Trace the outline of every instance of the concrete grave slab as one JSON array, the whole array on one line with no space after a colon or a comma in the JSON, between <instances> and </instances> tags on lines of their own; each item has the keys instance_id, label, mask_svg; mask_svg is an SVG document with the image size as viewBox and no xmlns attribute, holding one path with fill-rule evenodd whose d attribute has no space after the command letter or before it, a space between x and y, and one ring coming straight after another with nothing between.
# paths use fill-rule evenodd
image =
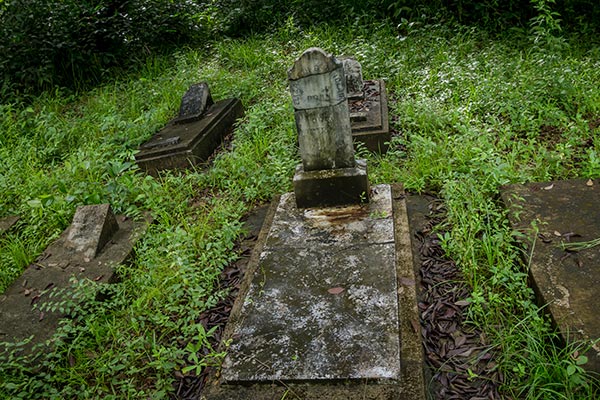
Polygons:
<instances>
[{"instance_id":1,"label":"concrete grave slab","mask_svg":"<svg viewBox=\"0 0 600 400\"><path fill-rule=\"evenodd\" d=\"M400 191L393 194L389 185L380 185L373 188L372 199L368 205L362 205L301 210L296 207L293 193L284 194L263 225L261 245L255 252L255 265L248 268L248 294L241 293L232 312L225 336L233 339L220 374L212 378L203 399L268 399L286 394L292 399L361 399L365 395L372 399L424 399L423 364L420 337L413 327L418 316L412 259L406 213Z\"/></svg>"},{"instance_id":2,"label":"concrete grave slab","mask_svg":"<svg viewBox=\"0 0 600 400\"><path fill-rule=\"evenodd\" d=\"M20 218L17 216L10 216L6 217L0 218L0 235L4 234L4 233L9 231L16 223Z\"/></svg>"},{"instance_id":3,"label":"concrete grave slab","mask_svg":"<svg viewBox=\"0 0 600 400\"><path fill-rule=\"evenodd\" d=\"M592 346L587 355L589 363L583 367L600 373L600 321L597 314L600 307L600 298L598 290L600 286L600 246L574 252L565 252L559 245L568 240L575 242L584 242L600 238L600 180L570 180L520 185L510 185L503 188L501 193L504 201L510 208L510 219L513 226L526 234L529 250L533 249L529 273L540 304L547 305L547 309L565 341L575 339L587 341ZM532 224L536 224L538 232L534 229Z\"/></svg>"},{"instance_id":4,"label":"concrete grave slab","mask_svg":"<svg viewBox=\"0 0 600 400\"><path fill-rule=\"evenodd\" d=\"M32 336L33 338L26 350L30 350L35 344L42 343L51 337L63 315L58 312L41 311L34 306L48 300L49 291L69 288L71 278L88 279L98 282L110 283L114 278L114 267L127 259L131 252L135 243L145 231L149 221L133 221L122 216L114 216L108 204L84 206L77 209L72 225L62 233L60 237L48 247L0 297L0 342L19 342Z\"/></svg>"},{"instance_id":5,"label":"concrete grave slab","mask_svg":"<svg viewBox=\"0 0 600 400\"><path fill-rule=\"evenodd\" d=\"M235 122L244 115L244 111L241 101L235 98L223 100L213 104L207 85L203 84L197 87L193 86L183 99L179 117L173 120L146 142L140 146L140 152L134 156L140 168L153 175L161 170L170 169L186 169L202 163L207 160L221 143L225 136L232 132Z\"/></svg>"}]
</instances>

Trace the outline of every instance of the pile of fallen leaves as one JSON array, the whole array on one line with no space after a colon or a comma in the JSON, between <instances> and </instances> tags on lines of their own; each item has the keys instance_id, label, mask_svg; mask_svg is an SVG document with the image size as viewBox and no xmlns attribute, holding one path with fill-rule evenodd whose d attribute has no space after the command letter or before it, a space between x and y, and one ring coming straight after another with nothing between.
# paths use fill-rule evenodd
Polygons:
<instances>
[{"instance_id":1,"label":"pile of fallen leaves","mask_svg":"<svg viewBox=\"0 0 600 400\"><path fill-rule=\"evenodd\" d=\"M427 222L415 235L419 243L421 283L422 287L418 305L421 315L423 346L432 375L429 389L434 398L447 400L456 399L482 400L487 399L500 399L498 388L503 380L503 375L497 368L491 348L486 343L485 334L465 323L466 310L469 305L468 297L471 290L464 280L461 272L453 261L445 257L438 234L433 228L443 221L443 207L439 201L433 201L429 207L431 213Z\"/></svg>"}]
</instances>

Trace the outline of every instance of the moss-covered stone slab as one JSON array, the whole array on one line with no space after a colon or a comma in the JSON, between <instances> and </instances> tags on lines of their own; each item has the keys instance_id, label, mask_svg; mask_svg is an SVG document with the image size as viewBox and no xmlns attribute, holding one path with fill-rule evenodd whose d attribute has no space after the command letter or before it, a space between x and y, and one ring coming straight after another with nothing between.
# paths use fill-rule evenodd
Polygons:
<instances>
[{"instance_id":1,"label":"moss-covered stone slab","mask_svg":"<svg viewBox=\"0 0 600 400\"><path fill-rule=\"evenodd\" d=\"M125 261L131 253L135 243L145 231L148 225L148 220L134 221L121 215L113 215L109 204L79 207L76 212L72 225L63 232L59 238L48 247L0 297L0 342L16 343L32 337L31 343L24 350L29 351L35 344L43 343L52 336L64 315L58 311L43 310L37 307L50 300L50 293L57 290L69 289L72 279L89 279L97 282L108 283L114 280L114 267ZM59 295L55 300L62 298L67 295Z\"/></svg>"},{"instance_id":2,"label":"moss-covered stone slab","mask_svg":"<svg viewBox=\"0 0 600 400\"><path fill-rule=\"evenodd\" d=\"M565 341L576 339L587 341L591 347L587 355L589 362L584 367L600 373L600 320L599 316L600 304L600 246L574 252L562 250L561 243L574 242L585 242L600 238L600 180L570 180L506 186L502 190L502 198L510 208L510 219L513 226L526 234L529 251L533 251L529 273L540 304L545 305Z\"/></svg>"},{"instance_id":3,"label":"moss-covered stone slab","mask_svg":"<svg viewBox=\"0 0 600 400\"><path fill-rule=\"evenodd\" d=\"M403 201L401 190L395 193L388 185L373 186L370 204L312 209L297 209L293 193L284 194L267 216L246 279L248 290L242 290L233 310L224 337L225 341L231 339L227 357L220 372L212 376L202 397L208 399L268 399L285 397L292 399L383 399L407 399L424 400L423 365L420 335L413 329L417 311L412 258L405 206L395 204Z\"/></svg>"},{"instance_id":4,"label":"moss-covered stone slab","mask_svg":"<svg viewBox=\"0 0 600 400\"><path fill-rule=\"evenodd\" d=\"M205 162L222 142L225 136L232 132L236 120L243 116L244 110L240 99L233 98L220 101L212 105L199 117L195 116L182 122L181 117L171 122L140 147L140 151L135 157L140 168L150 174L156 174L159 170L173 169L177 170L189 168Z\"/></svg>"}]
</instances>

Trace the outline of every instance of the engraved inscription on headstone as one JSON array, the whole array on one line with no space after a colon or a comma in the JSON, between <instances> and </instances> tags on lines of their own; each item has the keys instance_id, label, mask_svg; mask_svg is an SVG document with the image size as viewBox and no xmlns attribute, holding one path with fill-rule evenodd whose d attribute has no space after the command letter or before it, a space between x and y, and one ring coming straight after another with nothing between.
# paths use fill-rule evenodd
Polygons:
<instances>
[{"instance_id":1,"label":"engraved inscription on headstone","mask_svg":"<svg viewBox=\"0 0 600 400\"><path fill-rule=\"evenodd\" d=\"M293 66L288 72L291 93L295 110L295 116L299 139L299 144L304 170L309 171L342 168L351 168L355 166L349 111L346 99L346 83L343 68L343 64L331 55L318 48L308 48L295 62Z\"/></svg>"}]
</instances>

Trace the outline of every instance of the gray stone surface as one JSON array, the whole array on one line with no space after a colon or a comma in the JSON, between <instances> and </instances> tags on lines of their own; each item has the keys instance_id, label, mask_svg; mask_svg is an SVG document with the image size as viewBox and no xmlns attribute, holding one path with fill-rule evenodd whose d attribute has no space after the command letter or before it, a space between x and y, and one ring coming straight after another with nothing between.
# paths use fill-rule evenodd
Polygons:
<instances>
[{"instance_id":1,"label":"gray stone surface","mask_svg":"<svg viewBox=\"0 0 600 400\"><path fill-rule=\"evenodd\" d=\"M68 230L64 246L75 251L90 259L96 256L119 228L119 226L109 204L102 204L98 205L91 205L78 207Z\"/></svg>"},{"instance_id":2,"label":"gray stone surface","mask_svg":"<svg viewBox=\"0 0 600 400\"><path fill-rule=\"evenodd\" d=\"M506 186L502 191L502 198L510 208L510 218L514 228L524 232L527 238L526 242L533 251L529 273L540 304L545 305L565 341L576 339L589 342L591 348L587 354L589 361L585 368L600 373L600 324L598 313L600 306L600 298L598 290L600 286L600 246L573 253L566 252L558 246L569 238L574 242L590 241L600 237L600 181L572 180ZM532 222L537 225L539 232L533 229Z\"/></svg>"},{"instance_id":3,"label":"gray stone surface","mask_svg":"<svg viewBox=\"0 0 600 400\"><path fill-rule=\"evenodd\" d=\"M222 377L225 382L289 380L400 379L400 339L399 334L395 248L390 187L382 184L374 188L372 202L366 206L357 205L317 210L297 210L293 194L283 195L260 258L259 266L241 312L243 316L235 328L229 354L223 365Z\"/></svg>"},{"instance_id":4,"label":"gray stone surface","mask_svg":"<svg viewBox=\"0 0 600 400\"><path fill-rule=\"evenodd\" d=\"M7 216L9 217L0 218L0 236L4 233L9 231L16 223L19 219L19 217L17 216Z\"/></svg>"},{"instance_id":5,"label":"gray stone surface","mask_svg":"<svg viewBox=\"0 0 600 400\"><path fill-rule=\"evenodd\" d=\"M181 103L178 117L172 122L177 123L186 123L199 120L209 107L214 104L207 82L202 82L197 84L192 85L184 95Z\"/></svg>"},{"instance_id":6,"label":"gray stone surface","mask_svg":"<svg viewBox=\"0 0 600 400\"><path fill-rule=\"evenodd\" d=\"M60 237L47 248L0 297L0 342L19 342L31 336L32 340L24 350L28 352L37 344L43 343L52 336L58 326L60 320L64 315L58 311L42 311L35 306L49 301L51 291L70 288L71 279L88 279L102 283L110 283L114 278L114 267L123 262L129 257L135 243L146 230L149 220L136 222L121 216L114 217L106 204L101 206L88 206L78 211L71 226L62 233ZM96 239L90 242L85 238L87 233ZM86 216L90 207L94 210L90 213L93 217ZM102 218L108 215L109 224ZM95 255L90 256L93 250ZM112 225L113 221L117 226Z\"/></svg>"},{"instance_id":7,"label":"gray stone surface","mask_svg":"<svg viewBox=\"0 0 600 400\"><path fill-rule=\"evenodd\" d=\"M329 54L318 48L309 48L297 59L288 73L290 89L294 106L296 123L303 166L305 171L341 168L351 168L355 166L354 153L352 143L348 105L346 99L346 85L342 63Z\"/></svg>"},{"instance_id":8,"label":"gray stone surface","mask_svg":"<svg viewBox=\"0 0 600 400\"><path fill-rule=\"evenodd\" d=\"M235 122L244 115L244 109L239 99L228 99L217 102L210 107L199 120L182 124L171 122L149 140L140 146L140 152L135 155L136 161L140 168L153 175L161 170L170 169L186 169L200 164L208 159L222 142L225 136L232 132Z\"/></svg>"},{"instance_id":9,"label":"gray stone surface","mask_svg":"<svg viewBox=\"0 0 600 400\"><path fill-rule=\"evenodd\" d=\"M362 69L361 65L358 61L353 58L349 57L345 57L341 60L343 61L344 70L346 81L347 95L348 99L360 99L364 97L363 88L363 82Z\"/></svg>"},{"instance_id":10,"label":"gray stone surface","mask_svg":"<svg viewBox=\"0 0 600 400\"><path fill-rule=\"evenodd\" d=\"M399 400L425 400L425 387L423 374L424 364L422 346L418 329L419 314L417 310L415 276L411 247L411 241L404 193L400 185L393 185L391 195L393 221L385 217L390 207L370 209L371 205L363 207L342 207L331 209L294 211L293 202L287 207L282 207L282 202L276 198L266 214L262 230L258 236L257 244L251 254L248 270L240 286L240 294L233 307L228 324L223 334L223 343L228 343L229 339L238 340L234 333L243 325L248 315L240 311L249 307L244 301L250 288L263 281L257 276L263 274L261 267L262 254L268 249L267 240L280 249L287 249L292 240L302 248L312 249L316 242L330 253L339 248L346 248L366 237L366 242L387 246L386 242L390 235L394 236L395 254L396 284L399 304L398 317L400 348L399 379L351 379L343 376L337 379L321 379L301 381L286 380L260 381L226 381L221 374L221 370L214 369L210 375L200 399L221 400L271 400L275 399L298 400ZM379 196L388 196L390 192L387 188L382 191L377 187L373 187L373 194L376 204L380 204ZM371 225L359 222L368 215L372 220ZM374 260L370 260L365 269L369 269ZM331 296L342 296L346 291L336 294ZM307 226L302 220L311 221ZM228 348L223 345L220 349L224 351ZM288 269L294 269L292 265L288 265ZM377 224L373 220L380 220Z\"/></svg>"}]
</instances>

